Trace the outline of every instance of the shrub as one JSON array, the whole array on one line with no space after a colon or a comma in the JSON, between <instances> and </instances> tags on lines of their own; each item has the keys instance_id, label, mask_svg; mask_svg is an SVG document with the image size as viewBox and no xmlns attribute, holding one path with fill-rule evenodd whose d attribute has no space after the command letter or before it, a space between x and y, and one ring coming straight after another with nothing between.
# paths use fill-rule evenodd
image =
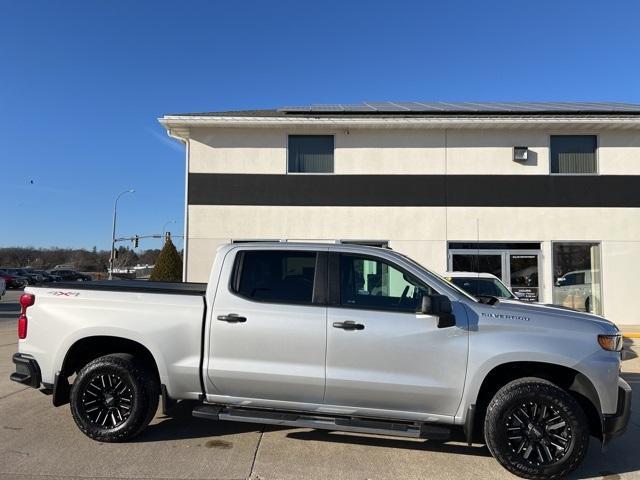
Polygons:
<instances>
[{"instance_id":1,"label":"shrub","mask_svg":"<svg viewBox=\"0 0 640 480\"><path fill-rule=\"evenodd\" d=\"M165 244L158 257L153 270L150 276L150 281L157 281L180 282L182 279L182 260L176 248L170 239L168 239Z\"/></svg>"}]
</instances>

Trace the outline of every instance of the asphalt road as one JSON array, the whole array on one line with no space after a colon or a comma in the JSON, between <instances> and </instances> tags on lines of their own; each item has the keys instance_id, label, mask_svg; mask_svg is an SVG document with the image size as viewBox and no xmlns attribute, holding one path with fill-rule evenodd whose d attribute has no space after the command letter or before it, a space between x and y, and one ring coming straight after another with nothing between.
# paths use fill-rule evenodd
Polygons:
<instances>
[{"instance_id":1,"label":"asphalt road","mask_svg":"<svg viewBox=\"0 0 640 480\"><path fill-rule=\"evenodd\" d=\"M72 479L248 479L257 480L346 479L350 480L383 479L490 479L515 478L502 469L482 445L467 446L457 441L442 443L419 440L337 433L300 429L265 427L258 425L210 421L192 418L187 411L177 418L163 417L160 412L142 435L127 444L106 444L89 440L77 430L67 407L53 408L50 397L10 381L8 377L13 370L11 356L17 349L15 326L17 292L11 292L0 303L0 479L43 480ZM606 453L601 453L598 441L592 440L588 456L573 478L640 479L640 359L631 350L624 364L625 376L634 389L634 413L627 434L613 442Z\"/></svg>"}]
</instances>

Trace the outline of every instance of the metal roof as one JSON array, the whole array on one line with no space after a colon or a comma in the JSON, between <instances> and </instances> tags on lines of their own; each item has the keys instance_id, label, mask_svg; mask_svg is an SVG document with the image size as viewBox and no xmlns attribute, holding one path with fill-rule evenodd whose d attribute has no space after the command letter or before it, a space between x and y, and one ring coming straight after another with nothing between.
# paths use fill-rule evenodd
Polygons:
<instances>
[{"instance_id":1,"label":"metal roof","mask_svg":"<svg viewBox=\"0 0 640 480\"><path fill-rule=\"evenodd\" d=\"M485 113L498 114L535 114L542 113L546 114L571 113L640 113L640 105L636 104L612 102L389 102L365 102L358 104L334 104L284 107L277 110L286 114L382 114L481 114Z\"/></svg>"},{"instance_id":2,"label":"metal roof","mask_svg":"<svg viewBox=\"0 0 640 480\"><path fill-rule=\"evenodd\" d=\"M291 106L274 109L219 111L168 114L166 117L327 117L389 117L481 116L495 115L493 116L569 115L573 116L586 115L640 115L640 104L613 102L364 102L357 104L315 104L304 106Z\"/></svg>"}]
</instances>

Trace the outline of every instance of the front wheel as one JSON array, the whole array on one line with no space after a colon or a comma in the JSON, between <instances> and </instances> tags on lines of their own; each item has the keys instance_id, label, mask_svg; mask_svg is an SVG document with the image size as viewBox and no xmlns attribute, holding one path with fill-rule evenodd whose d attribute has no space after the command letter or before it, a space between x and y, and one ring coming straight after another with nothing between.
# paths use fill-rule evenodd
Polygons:
<instances>
[{"instance_id":1,"label":"front wheel","mask_svg":"<svg viewBox=\"0 0 640 480\"><path fill-rule=\"evenodd\" d=\"M132 438L142 431L152 419L157 409L159 398L159 385L149 368L139 362L130 354L111 354L93 360L80 371L71 388L70 402L71 410L74 420L81 431L92 439L104 442L121 442Z\"/></svg>"},{"instance_id":2,"label":"front wheel","mask_svg":"<svg viewBox=\"0 0 640 480\"><path fill-rule=\"evenodd\" d=\"M575 399L565 391L554 384L543 379L530 377L519 379L509 383L500 389L489 404L485 420L485 440L490 451L500 464L512 473L521 477L535 480L563 478L580 464L586 453L589 441L588 422L582 409Z\"/></svg>"}]
</instances>

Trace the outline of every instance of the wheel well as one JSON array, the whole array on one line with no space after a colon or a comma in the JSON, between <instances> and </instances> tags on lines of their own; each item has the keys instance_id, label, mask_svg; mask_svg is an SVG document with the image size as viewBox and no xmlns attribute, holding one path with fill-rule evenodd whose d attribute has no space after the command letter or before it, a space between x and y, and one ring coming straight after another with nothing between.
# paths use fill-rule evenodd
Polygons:
<instances>
[{"instance_id":1,"label":"wheel well","mask_svg":"<svg viewBox=\"0 0 640 480\"><path fill-rule=\"evenodd\" d=\"M159 373L157 365L153 356L149 350L141 344L132 340L120 337L106 336L94 336L81 339L72 345L65 356L61 371L61 377L67 378L75 373L77 374L83 367L93 360L102 356L114 353L127 353L131 354L138 360L144 363L154 375L154 379L159 383Z\"/></svg>"},{"instance_id":2,"label":"wheel well","mask_svg":"<svg viewBox=\"0 0 640 480\"><path fill-rule=\"evenodd\" d=\"M538 377L552 382L570 393L580 405L584 411L589 423L590 433L600 439L602 434L599 397L595 388L586 376L575 370L568 367L540 362L512 362L497 366L487 374L480 388L477 398L474 432L483 432L485 414L488 404L499 389L508 383L519 378L528 377Z\"/></svg>"}]
</instances>

